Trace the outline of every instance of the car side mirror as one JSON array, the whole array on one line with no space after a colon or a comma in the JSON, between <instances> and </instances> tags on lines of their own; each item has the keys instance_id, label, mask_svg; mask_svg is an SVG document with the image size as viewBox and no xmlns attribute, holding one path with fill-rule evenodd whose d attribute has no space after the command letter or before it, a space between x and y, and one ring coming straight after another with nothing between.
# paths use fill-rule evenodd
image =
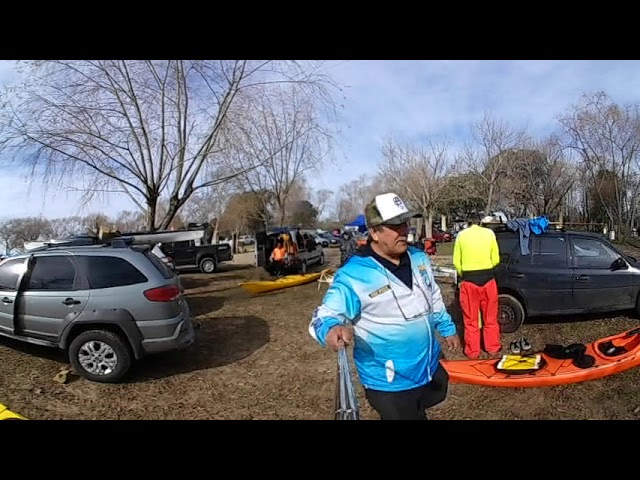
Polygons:
<instances>
[{"instance_id":1,"label":"car side mirror","mask_svg":"<svg viewBox=\"0 0 640 480\"><path fill-rule=\"evenodd\" d=\"M614 271L618 270L627 269L627 265L625 261L622 257L620 257L614 261L611 267L611 270Z\"/></svg>"}]
</instances>

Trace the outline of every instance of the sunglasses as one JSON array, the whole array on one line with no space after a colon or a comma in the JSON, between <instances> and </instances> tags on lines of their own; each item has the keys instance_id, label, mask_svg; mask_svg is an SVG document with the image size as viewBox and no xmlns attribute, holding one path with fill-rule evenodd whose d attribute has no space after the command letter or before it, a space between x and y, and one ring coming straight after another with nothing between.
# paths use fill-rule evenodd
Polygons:
<instances>
[{"instance_id":1,"label":"sunglasses","mask_svg":"<svg viewBox=\"0 0 640 480\"><path fill-rule=\"evenodd\" d=\"M424 298L427 306L425 310L413 315L408 316L402 308L398 298L396 295L394 287L394 283L391 279L387 270L385 268L385 273L389 282L390 288L391 286L391 291L397 306L401 313L405 321L411 321L420 319L431 313L433 311L432 302L429 297L430 297L423 289L420 281L417 277L412 267L411 271L412 273L413 285L417 286Z\"/></svg>"}]
</instances>

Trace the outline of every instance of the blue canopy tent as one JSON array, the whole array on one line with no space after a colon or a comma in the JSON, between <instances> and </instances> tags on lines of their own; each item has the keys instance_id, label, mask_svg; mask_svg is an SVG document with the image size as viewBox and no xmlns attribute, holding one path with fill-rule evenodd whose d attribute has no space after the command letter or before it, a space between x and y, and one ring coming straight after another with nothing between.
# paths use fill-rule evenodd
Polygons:
<instances>
[{"instance_id":1,"label":"blue canopy tent","mask_svg":"<svg viewBox=\"0 0 640 480\"><path fill-rule=\"evenodd\" d=\"M365 216L362 214L356 217L352 222L345 224L345 227L357 227L359 232L363 233L367 231Z\"/></svg>"}]
</instances>

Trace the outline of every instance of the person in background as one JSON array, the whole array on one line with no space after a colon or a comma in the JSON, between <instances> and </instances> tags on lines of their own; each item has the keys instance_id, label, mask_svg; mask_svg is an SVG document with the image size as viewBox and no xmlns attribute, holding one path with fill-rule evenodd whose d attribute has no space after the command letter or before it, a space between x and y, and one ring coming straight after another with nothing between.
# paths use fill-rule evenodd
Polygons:
<instances>
[{"instance_id":1,"label":"person in background","mask_svg":"<svg viewBox=\"0 0 640 480\"><path fill-rule=\"evenodd\" d=\"M369 235L368 243L338 270L320 306L314 311L309 327L309 334L322 346L327 346L334 351L353 343L353 356L358 375L365 391L367 400L383 420L427 420L426 409L441 403L447 396L449 376L440 362L441 348L435 332L440 334L449 349L460 349L460 342L456 328L444 304L439 287L434 278L429 258L421 249L407 246L408 221L419 214L408 209L401 198L393 193L385 193L375 197L364 209Z\"/></svg>"},{"instance_id":2,"label":"person in background","mask_svg":"<svg viewBox=\"0 0 640 480\"><path fill-rule=\"evenodd\" d=\"M459 292L460 306L463 314L464 330L464 354L471 359L477 359L481 353L481 329L485 350L491 357L498 357L502 349L498 319L498 291L494 273L494 269L500 262L499 249L495 234L491 229L481 226L481 215L474 215L471 220L469 227L459 232L455 239L453 257L454 266L461 281ZM482 327L480 327L479 311L481 313Z\"/></svg>"},{"instance_id":3,"label":"person in background","mask_svg":"<svg viewBox=\"0 0 640 480\"><path fill-rule=\"evenodd\" d=\"M343 266L349 259L357 250L357 244L351 233L348 231L344 231L341 236L340 242L340 250L341 254L340 261L340 266Z\"/></svg>"},{"instance_id":4,"label":"person in background","mask_svg":"<svg viewBox=\"0 0 640 480\"><path fill-rule=\"evenodd\" d=\"M285 257L287 253L284 245L284 241L280 238L279 238L276 245L271 254L269 259L272 264L273 273L277 277L281 277L284 267Z\"/></svg>"}]
</instances>

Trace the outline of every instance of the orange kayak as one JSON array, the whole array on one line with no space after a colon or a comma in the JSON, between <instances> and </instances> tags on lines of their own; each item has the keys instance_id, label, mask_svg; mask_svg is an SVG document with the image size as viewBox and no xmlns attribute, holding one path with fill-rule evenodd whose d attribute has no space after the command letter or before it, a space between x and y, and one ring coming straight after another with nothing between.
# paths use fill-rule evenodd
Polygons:
<instances>
[{"instance_id":1,"label":"orange kayak","mask_svg":"<svg viewBox=\"0 0 640 480\"><path fill-rule=\"evenodd\" d=\"M443 360L442 364L449 374L451 383L458 383L500 387L537 387L561 385L597 379L624 371L640 365L640 328L635 328L616 335L599 339L589 344L573 344L566 347L559 345L547 345L543 351L523 356L504 356L500 359L472 360ZM529 367L519 370L504 365L527 361Z\"/></svg>"}]
</instances>

